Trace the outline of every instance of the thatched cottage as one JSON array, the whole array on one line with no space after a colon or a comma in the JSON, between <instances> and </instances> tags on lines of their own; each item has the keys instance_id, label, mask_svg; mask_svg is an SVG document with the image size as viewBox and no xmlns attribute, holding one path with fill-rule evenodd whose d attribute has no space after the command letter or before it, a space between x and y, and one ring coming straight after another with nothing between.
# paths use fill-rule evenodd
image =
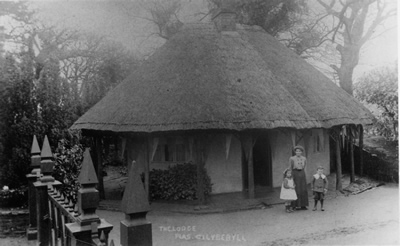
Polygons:
<instances>
[{"instance_id":1,"label":"thatched cottage","mask_svg":"<svg viewBox=\"0 0 400 246\"><path fill-rule=\"evenodd\" d=\"M292 153L292 146L299 144L304 146L309 165L307 171L309 182L318 164L324 166L326 173L330 173L330 130L335 127L352 124L357 125L371 123L371 114L352 97L316 69L257 26L235 25L233 13L223 11L215 17L214 22L187 24L143 63L139 69L109 93L73 124L72 129L81 129L84 134L100 138L106 135L116 135L121 139L126 153L128 164L135 160L148 179L149 170L166 168L170 165L192 161L206 168L213 184L213 193L248 191L251 196L257 187L277 187L281 185L283 172ZM200 180L198 188L203 189Z\"/></svg>"}]
</instances>

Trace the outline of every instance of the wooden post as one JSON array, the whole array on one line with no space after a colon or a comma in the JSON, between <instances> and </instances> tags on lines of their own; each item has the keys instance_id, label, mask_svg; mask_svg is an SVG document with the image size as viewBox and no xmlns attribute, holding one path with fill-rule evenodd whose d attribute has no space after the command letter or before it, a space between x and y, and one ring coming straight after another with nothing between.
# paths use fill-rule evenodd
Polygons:
<instances>
[{"instance_id":1,"label":"wooden post","mask_svg":"<svg viewBox=\"0 0 400 246\"><path fill-rule=\"evenodd\" d=\"M249 134L242 134L240 138L243 150L242 153L246 154L244 159L247 164L248 176L248 194L249 198L253 199L255 196L254 172L253 155L253 148L255 141L255 139Z\"/></svg>"},{"instance_id":2,"label":"wooden post","mask_svg":"<svg viewBox=\"0 0 400 246\"><path fill-rule=\"evenodd\" d=\"M103 174L102 161L103 163L102 156L102 147L101 138L97 136L98 137L95 137L96 158L97 164L97 168L98 186L100 197L100 199L105 199L105 194L103 178Z\"/></svg>"},{"instance_id":3,"label":"wooden post","mask_svg":"<svg viewBox=\"0 0 400 246\"><path fill-rule=\"evenodd\" d=\"M37 218L36 209L37 211L36 204L36 193L34 183L39 179L40 175L40 166L41 158L40 153L41 153L36 136L34 136L32 145L31 150L31 163L30 167L32 168L31 173L26 175L28 182L28 193L29 199L28 197L29 213L29 226L27 229L27 236L28 240L37 240Z\"/></svg>"},{"instance_id":4,"label":"wooden post","mask_svg":"<svg viewBox=\"0 0 400 246\"><path fill-rule=\"evenodd\" d=\"M122 246L139 245L148 246L152 245L152 224L146 220L146 215L150 208L146 192L143 186L138 170L137 164L134 164L130 169L125 192L122 200L121 209L125 214L125 220L121 221L120 226L120 242Z\"/></svg>"},{"instance_id":5,"label":"wooden post","mask_svg":"<svg viewBox=\"0 0 400 246\"><path fill-rule=\"evenodd\" d=\"M95 187L98 181L90 154L89 150L85 149L84 158L78 180L81 185L81 187L78 192L78 207L79 215L76 222L67 224L65 226L71 239L72 245L83 246L92 245L94 240L95 241L100 238L102 231L105 235L105 241L108 246L108 236L113 226L104 220L99 218L95 211L97 209L99 201L99 193Z\"/></svg>"},{"instance_id":6,"label":"wooden post","mask_svg":"<svg viewBox=\"0 0 400 246\"><path fill-rule=\"evenodd\" d=\"M340 136L340 129L336 129L337 134L336 141L336 180L336 190L342 191L342 182L341 178L342 174L341 155Z\"/></svg>"},{"instance_id":7,"label":"wooden post","mask_svg":"<svg viewBox=\"0 0 400 246\"><path fill-rule=\"evenodd\" d=\"M352 134L349 135L349 139L350 157L351 171L350 178L350 182L354 182L355 180L355 174L354 157L354 143Z\"/></svg>"},{"instance_id":8,"label":"wooden post","mask_svg":"<svg viewBox=\"0 0 400 246\"><path fill-rule=\"evenodd\" d=\"M197 168L197 192L198 200L199 204L205 204L204 189L204 184L203 171L204 165L203 161L202 143L201 138L200 140L199 138L195 140L195 153Z\"/></svg>"},{"instance_id":9,"label":"wooden post","mask_svg":"<svg viewBox=\"0 0 400 246\"><path fill-rule=\"evenodd\" d=\"M52 188L61 185L60 181L56 181L52 176L52 173L54 164L53 155L50 148L49 141L46 135L44 141L42 148L41 155L41 171L44 175L37 182L33 183L36 190L36 208L38 235L38 245L42 246L50 244L51 226L51 221L49 207L48 196L48 192L52 190Z\"/></svg>"},{"instance_id":10,"label":"wooden post","mask_svg":"<svg viewBox=\"0 0 400 246\"><path fill-rule=\"evenodd\" d=\"M194 140L195 158L195 162L197 165L197 191L198 203L202 205L206 203L206 200L204 194L204 170L206 161L208 154L208 145L209 137L206 136L201 134L195 136Z\"/></svg>"},{"instance_id":11,"label":"wooden post","mask_svg":"<svg viewBox=\"0 0 400 246\"><path fill-rule=\"evenodd\" d=\"M360 123L359 128L359 163L360 161L359 165L360 167L359 172L360 176L363 176L364 163L363 154L363 127Z\"/></svg>"},{"instance_id":12,"label":"wooden post","mask_svg":"<svg viewBox=\"0 0 400 246\"><path fill-rule=\"evenodd\" d=\"M253 149L252 146L248 153L249 157L248 158L248 176L249 186L248 184L249 190L249 198L253 199L255 196L255 190L254 175L254 171L253 154Z\"/></svg>"},{"instance_id":13,"label":"wooden post","mask_svg":"<svg viewBox=\"0 0 400 246\"><path fill-rule=\"evenodd\" d=\"M149 184L150 182L149 178L149 174L151 159L152 146L151 144L150 137L147 137L145 141L146 149L146 157L147 159L144 167L145 175L145 189L148 199L150 196Z\"/></svg>"}]
</instances>

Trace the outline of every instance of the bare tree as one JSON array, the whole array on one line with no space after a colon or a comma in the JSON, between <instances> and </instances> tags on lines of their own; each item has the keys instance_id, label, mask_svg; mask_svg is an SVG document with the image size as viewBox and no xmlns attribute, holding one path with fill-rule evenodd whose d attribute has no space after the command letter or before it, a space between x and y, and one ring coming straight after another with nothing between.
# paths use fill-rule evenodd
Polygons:
<instances>
[{"instance_id":1,"label":"bare tree","mask_svg":"<svg viewBox=\"0 0 400 246\"><path fill-rule=\"evenodd\" d=\"M159 0L142 0L133 4L129 2L118 2L123 12L129 16L134 19L138 19L143 20L149 24L152 30L149 36L153 36L154 35L163 39L167 40L175 34L183 24L179 17L179 13L181 9L181 0L173 0L169 1ZM134 8L138 8L145 11L138 13Z\"/></svg>"},{"instance_id":2,"label":"bare tree","mask_svg":"<svg viewBox=\"0 0 400 246\"><path fill-rule=\"evenodd\" d=\"M332 28L330 33L331 39L336 45L336 49L339 53L340 57L340 65L331 64L338 77L340 86L347 92L352 95L353 93L353 82L352 80L354 69L359 63L361 49L364 44L375 35L375 31L379 25L383 23L387 19L396 15L396 8L390 8L389 1L377 0L347 0L343 1L333 0L317 0L319 4L323 7L328 15L334 18Z\"/></svg>"}]
</instances>

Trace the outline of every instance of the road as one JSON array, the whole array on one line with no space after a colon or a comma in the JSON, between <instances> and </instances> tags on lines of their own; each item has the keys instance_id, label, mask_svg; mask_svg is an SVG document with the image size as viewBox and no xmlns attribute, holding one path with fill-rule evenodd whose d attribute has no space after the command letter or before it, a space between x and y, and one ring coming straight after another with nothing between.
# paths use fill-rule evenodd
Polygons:
<instances>
[{"instance_id":1,"label":"road","mask_svg":"<svg viewBox=\"0 0 400 246\"><path fill-rule=\"evenodd\" d=\"M316 245L399 245L399 190L397 184L388 184L356 195L344 196L338 196L325 202L326 211L297 211L293 213L285 213L283 205L281 205L261 210L252 210L220 214L192 215L172 213L168 214L155 212L149 213L148 220L152 222L153 234L153 245L263 245L267 246L278 245L305 245L309 244ZM98 210L98 214L117 227L113 229L115 242L119 242L119 221L123 219L123 215L111 217L108 211Z\"/></svg>"},{"instance_id":2,"label":"road","mask_svg":"<svg viewBox=\"0 0 400 246\"><path fill-rule=\"evenodd\" d=\"M339 196L325 201L325 211L297 211L293 213L285 213L283 205L281 205L261 210L253 210L219 214L193 215L152 211L148 215L148 220L152 222L153 236L153 245L163 246L172 245L176 246L185 245L193 246L202 245L212 246L221 245L231 245L235 246L246 245L269 246L292 245L399 245L399 190L397 184L388 184L356 195ZM114 225L110 238L114 239L115 245L119 245L119 224L124 218L124 214L102 210L97 210L98 215ZM25 239L19 239L5 238L0 240L0 245L36 245L32 241L28 243Z\"/></svg>"}]
</instances>

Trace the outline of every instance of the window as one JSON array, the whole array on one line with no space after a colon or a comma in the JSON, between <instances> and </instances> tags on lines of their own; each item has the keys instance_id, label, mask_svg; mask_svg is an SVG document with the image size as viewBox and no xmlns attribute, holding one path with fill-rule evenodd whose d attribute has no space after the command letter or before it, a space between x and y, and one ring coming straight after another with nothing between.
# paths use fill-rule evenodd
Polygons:
<instances>
[{"instance_id":1,"label":"window","mask_svg":"<svg viewBox=\"0 0 400 246\"><path fill-rule=\"evenodd\" d=\"M314 152L320 152L321 148L320 147L320 143L321 145L319 135L315 135L317 136L314 136Z\"/></svg>"},{"instance_id":2,"label":"window","mask_svg":"<svg viewBox=\"0 0 400 246\"><path fill-rule=\"evenodd\" d=\"M157 149L154 155L153 162L185 162L187 157L186 153L187 147L181 137L170 137L168 138L160 138L158 144Z\"/></svg>"},{"instance_id":3,"label":"window","mask_svg":"<svg viewBox=\"0 0 400 246\"><path fill-rule=\"evenodd\" d=\"M181 161L179 162L186 161L185 150L185 145L183 144L177 144L175 145L176 149L176 161Z\"/></svg>"},{"instance_id":4,"label":"window","mask_svg":"<svg viewBox=\"0 0 400 246\"><path fill-rule=\"evenodd\" d=\"M314 147L314 152L320 152L324 150L324 145L323 130L319 129L314 129L316 130L312 130L313 141Z\"/></svg>"}]
</instances>

